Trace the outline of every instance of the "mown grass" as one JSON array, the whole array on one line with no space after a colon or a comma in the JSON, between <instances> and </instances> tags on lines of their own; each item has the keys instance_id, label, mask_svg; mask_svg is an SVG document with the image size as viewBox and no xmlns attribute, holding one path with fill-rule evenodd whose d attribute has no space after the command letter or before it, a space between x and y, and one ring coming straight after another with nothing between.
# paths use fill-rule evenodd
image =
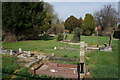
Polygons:
<instances>
[{"instance_id":1,"label":"mown grass","mask_svg":"<svg viewBox=\"0 0 120 80\"><path fill-rule=\"evenodd\" d=\"M60 47L75 48L79 49L79 46L70 45L66 43L56 42L58 41L54 38L53 40L38 40L24 41L14 42L8 43L10 42L5 42L3 43L3 47L10 50L10 49L17 50L20 48L22 48L22 50L29 51L30 50L31 51L35 51L35 50L48 54L52 54L53 53L57 56L62 57L67 56L69 58L77 59L78 62L79 60L79 50L75 50L65 49L60 49ZM54 50L54 47L57 47L57 50ZM75 64L79 63L77 62L75 63L73 64ZM65 62L68 63L70 62ZM62 61L61 62L62 64Z\"/></svg>"},{"instance_id":2,"label":"mown grass","mask_svg":"<svg viewBox=\"0 0 120 80\"><path fill-rule=\"evenodd\" d=\"M94 36L85 36L81 35L81 41L85 41L84 42L89 44L90 45L98 45L96 44L101 45L105 43L108 44L109 42L109 37L104 37L98 36L100 37ZM73 34L68 34L68 39L66 40L72 40Z\"/></svg>"},{"instance_id":3,"label":"mown grass","mask_svg":"<svg viewBox=\"0 0 120 80\"><path fill-rule=\"evenodd\" d=\"M15 61L19 58L11 56L3 55L2 56L2 79L5 80L9 78L10 78L10 77L14 72L16 70L20 68L20 65L14 62Z\"/></svg>"},{"instance_id":4,"label":"mown grass","mask_svg":"<svg viewBox=\"0 0 120 80\"><path fill-rule=\"evenodd\" d=\"M86 64L90 67L91 77L94 78L118 78L119 74L118 76L118 47L119 43L118 45L118 40L113 40L113 47L112 45L113 51L112 52L108 52L96 51L88 53L86 53L86 57L87 55L88 59L86 59Z\"/></svg>"},{"instance_id":5,"label":"mown grass","mask_svg":"<svg viewBox=\"0 0 120 80\"><path fill-rule=\"evenodd\" d=\"M98 45L96 44L101 45L105 43L108 44L109 42L109 37L102 37L98 36L100 37L94 36L81 36L81 41L85 41L87 43L91 45Z\"/></svg>"},{"instance_id":6,"label":"mown grass","mask_svg":"<svg viewBox=\"0 0 120 80\"><path fill-rule=\"evenodd\" d=\"M25 41L13 42L9 43L5 42L3 43L3 47L4 47L7 49L19 50L17 49L21 48L24 50L28 50L26 51L30 50L33 51L35 50L49 54L54 53L56 56L63 57L71 58L76 59L76 62L60 61L56 60L52 62L55 62L60 63L73 64L77 64L79 61L79 50L73 50L63 49L58 49L61 47L65 47L65 46L69 48L77 48L79 49L79 46L70 45L66 43L57 42L55 38L57 37L55 36L56 37L52 40L37 40ZM86 57L87 57L89 58L84 61L86 61L86 65L90 67L90 71L92 79L93 78L117 78L118 76L118 40L113 40L112 49L113 47L113 52L107 52L97 51L86 53ZM81 41L83 41L89 44L90 45L98 44L99 45L106 43L108 44L109 42L109 37L103 37L87 36L81 36ZM68 40L71 40L73 35L71 34L68 35ZM59 48L56 50L54 50L54 46L55 47Z\"/></svg>"}]
</instances>

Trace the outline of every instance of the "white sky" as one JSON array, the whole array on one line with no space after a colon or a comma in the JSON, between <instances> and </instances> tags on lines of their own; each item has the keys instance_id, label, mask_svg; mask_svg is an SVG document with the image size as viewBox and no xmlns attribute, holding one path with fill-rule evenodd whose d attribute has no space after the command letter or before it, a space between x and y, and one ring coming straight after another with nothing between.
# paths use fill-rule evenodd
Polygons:
<instances>
[{"instance_id":1,"label":"white sky","mask_svg":"<svg viewBox=\"0 0 120 80\"><path fill-rule=\"evenodd\" d=\"M46 2L119 2L120 0L43 0Z\"/></svg>"},{"instance_id":2,"label":"white sky","mask_svg":"<svg viewBox=\"0 0 120 80\"><path fill-rule=\"evenodd\" d=\"M64 20L65 21L68 17L72 15L78 18L82 17L83 19L85 15L87 13L95 14L94 13L94 12L100 10L102 7L103 9L103 6L108 4L112 4L115 9L118 10L118 2L49 2L53 7L55 12L58 14L59 19Z\"/></svg>"}]
</instances>

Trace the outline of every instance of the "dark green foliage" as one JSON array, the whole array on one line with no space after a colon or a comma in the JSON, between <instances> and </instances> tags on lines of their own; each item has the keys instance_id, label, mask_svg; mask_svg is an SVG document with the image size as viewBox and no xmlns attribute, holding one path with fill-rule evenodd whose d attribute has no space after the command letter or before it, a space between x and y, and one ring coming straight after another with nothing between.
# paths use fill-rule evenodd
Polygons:
<instances>
[{"instance_id":1,"label":"dark green foliage","mask_svg":"<svg viewBox=\"0 0 120 80\"><path fill-rule=\"evenodd\" d=\"M84 33L84 35L88 36L92 34L91 33L89 30L86 30Z\"/></svg>"},{"instance_id":2,"label":"dark green foliage","mask_svg":"<svg viewBox=\"0 0 120 80\"><path fill-rule=\"evenodd\" d=\"M57 41L62 41L64 39L64 35L60 33L59 35L58 33Z\"/></svg>"},{"instance_id":3,"label":"dark green foliage","mask_svg":"<svg viewBox=\"0 0 120 80\"><path fill-rule=\"evenodd\" d=\"M80 41L80 28L76 27L74 31L73 39L72 42L76 42Z\"/></svg>"},{"instance_id":4,"label":"dark green foliage","mask_svg":"<svg viewBox=\"0 0 120 80\"><path fill-rule=\"evenodd\" d=\"M17 40L21 40L31 38L29 37L36 38L38 35L38 33L41 33L48 30L50 27L51 26L53 17L51 12L47 10L50 10L48 9L44 9L43 5L45 4L42 2L26 2L28 3L24 2L3 2L2 5L2 21L3 27L2 27L5 34L11 33L11 34L16 36ZM7 35L3 37L9 36Z\"/></svg>"},{"instance_id":5,"label":"dark green foliage","mask_svg":"<svg viewBox=\"0 0 120 80\"><path fill-rule=\"evenodd\" d=\"M94 22L94 19L93 16L91 14L86 14L83 22L82 22L82 29L83 29L83 33L84 35L91 35L93 32L95 28L95 22ZM86 34L86 33L88 33ZM87 32L86 32L87 31Z\"/></svg>"},{"instance_id":6,"label":"dark green foliage","mask_svg":"<svg viewBox=\"0 0 120 80\"><path fill-rule=\"evenodd\" d=\"M50 34L44 34L41 36L39 36L39 39L42 40L50 40L54 39L54 37L49 35Z\"/></svg>"},{"instance_id":7,"label":"dark green foliage","mask_svg":"<svg viewBox=\"0 0 120 80\"><path fill-rule=\"evenodd\" d=\"M69 57L66 55L62 56L65 57Z\"/></svg>"},{"instance_id":8,"label":"dark green foliage","mask_svg":"<svg viewBox=\"0 0 120 80\"><path fill-rule=\"evenodd\" d=\"M70 31L70 33L77 27L81 27L81 19L79 20L75 17L74 16L70 16L70 17L66 19L64 24L65 28L66 29Z\"/></svg>"},{"instance_id":9,"label":"dark green foliage","mask_svg":"<svg viewBox=\"0 0 120 80\"><path fill-rule=\"evenodd\" d=\"M79 19L80 28L81 26L82 28L82 24L83 20L81 16Z\"/></svg>"}]
</instances>

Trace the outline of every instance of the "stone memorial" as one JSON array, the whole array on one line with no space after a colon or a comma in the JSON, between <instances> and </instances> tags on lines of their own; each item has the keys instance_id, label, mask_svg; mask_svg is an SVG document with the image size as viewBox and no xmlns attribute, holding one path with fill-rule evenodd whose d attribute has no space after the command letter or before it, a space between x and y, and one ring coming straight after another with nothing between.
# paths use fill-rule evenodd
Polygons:
<instances>
[{"instance_id":1,"label":"stone memorial","mask_svg":"<svg viewBox=\"0 0 120 80\"><path fill-rule=\"evenodd\" d=\"M85 64L84 60L85 52L86 48L84 47L87 46L87 44L86 46L84 42L80 42L80 80L84 78L85 76Z\"/></svg>"},{"instance_id":2,"label":"stone memorial","mask_svg":"<svg viewBox=\"0 0 120 80\"><path fill-rule=\"evenodd\" d=\"M112 36L110 36L109 43L110 44L103 44L106 46L103 48L99 48L100 52L101 51L111 52L112 50Z\"/></svg>"},{"instance_id":3,"label":"stone memorial","mask_svg":"<svg viewBox=\"0 0 120 80\"><path fill-rule=\"evenodd\" d=\"M56 48L58 47L54 47L54 50L58 49Z\"/></svg>"},{"instance_id":4,"label":"stone memorial","mask_svg":"<svg viewBox=\"0 0 120 80\"><path fill-rule=\"evenodd\" d=\"M13 55L13 50L10 50L10 55Z\"/></svg>"},{"instance_id":5,"label":"stone memorial","mask_svg":"<svg viewBox=\"0 0 120 80\"><path fill-rule=\"evenodd\" d=\"M22 48L19 48L18 52L19 50L19 53L22 53Z\"/></svg>"}]
</instances>

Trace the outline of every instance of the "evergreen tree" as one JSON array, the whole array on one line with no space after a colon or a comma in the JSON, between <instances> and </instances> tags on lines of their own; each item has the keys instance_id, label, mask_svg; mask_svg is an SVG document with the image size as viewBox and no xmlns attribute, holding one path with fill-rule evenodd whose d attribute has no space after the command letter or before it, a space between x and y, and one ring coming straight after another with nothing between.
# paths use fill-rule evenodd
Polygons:
<instances>
[{"instance_id":1,"label":"evergreen tree","mask_svg":"<svg viewBox=\"0 0 120 80\"><path fill-rule=\"evenodd\" d=\"M53 15L53 13L49 11L48 7L44 7L44 2L3 2L2 5L2 21L3 27L2 27L5 34L7 34L3 37L7 36L8 33L12 35L16 36L17 40L24 39L33 38L31 37L36 38L40 32L42 32L47 31L50 27L52 23L53 17L52 13Z\"/></svg>"},{"instance_id":2,"label":"evergreen tree","mask_svg":"<svg viewBox=\"0 0 120 80\"><path fill-rule=\"evenodd\" d=\"M82 28L84 32L83 34L86 35L91 35L93 32L95 28L95 24L93 16L90 14L86 14L84 19L82 23Z\"/></svg>"},{"instance_id":3,"label":"evergreen tree","mask_svg":"<svg viewBox=\"0 0 120 80\"><path fill-rule=\"evenodd\" d=\"M70 16L70 17L66 19L64 24L65 28L66 29L70 31L70 34L76 27L80 27L80 22L76 17L72 16Z\"/></svg>"}]
</instances>

